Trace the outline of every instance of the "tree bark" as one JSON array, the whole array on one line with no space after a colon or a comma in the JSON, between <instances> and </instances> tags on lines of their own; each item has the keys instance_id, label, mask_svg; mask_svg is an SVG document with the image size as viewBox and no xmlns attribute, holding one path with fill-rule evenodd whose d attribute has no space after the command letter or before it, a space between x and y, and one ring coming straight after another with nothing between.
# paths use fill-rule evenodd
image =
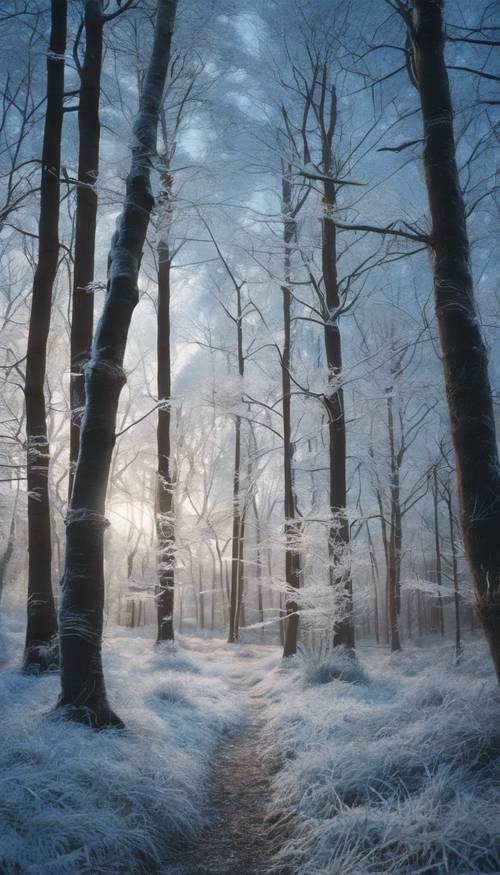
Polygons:
<instances>
[{"instance_id":1,"label":"tree bark","mask_svg":"<svg viewBox=\"0 0 500 875\"><path fill-rule=\"evenodd\" d=\"M156 153L158 119L169 60L171 39L176 9L176 0L158 0L153 48L134 128L134 144L124 207L110 249L106 301L93 343L91 358L85 370L86 402L80 437L80 447L67 523L66 557L62 586L63 593L60 617L62 666L61 675L62 689L59 704L70 718L84 722L95 728L124 725L108 704L103 674L101 652L104 598L103 537L107 522L104 515L108 478L115 438L116 415L120 393L125 381L123 363L131 317L138 300L138 274L149 221L154 202L150 180L152 160Z\"/></svg>"},{"instance_id":2,"label":"tree bark","mask_svg":"<svg viewBox=\"0 0 500 875\"><path fill-rule=\"evenodd\" d=\"M235 447L233 481L233 514L232 537L231 585L230 594L228 643L236 643L239 639L239 618L241 595L240 589L241 573L240 568L241 560L242 538L241 534L242 520L240 497L241 449L241 418L238 414L235 419ZM237 316L236 321L237 337L238 372L241 379L244 375L244 366L241 285L235 284L237 300Z\"/></svg>"},{"instance_id":3,"label":"tree bark","mask_svg":"<svg viewBox=\"0 0 500 875\"><path fill-rule=\"evenodd\" d=\"M465 549L471 572L478 612L500 683L500 469L487 356L476 309L470 263L465 209L458 174L453 126L453 110L444 55L444 36L442 16L443 0L413 0L414 18L408 22L411 53L411 71L420 96L424 133L423 160L432 224L430 249L434 276L435 309L438 323L452 438L455 450L457 482Z\"/></svg>"},{"instance_id":4,"label":"tree bark","mask_svg":"<svg viewBox=\"0 0 500 875\"><path fill-rule=\"evenodd\" d=\"M157 643L174 640L174 583L175 541L173 511L174 507L173 485L170 467L171 445L170 434L171 412L170 406L171 394L170 317L170 285L171 261L168 243L161 239L158 248L158 301L157 324L157 376L158 400L161 405L158 412L157 435L158 468L157 491L157 508L156 521L159 555L157 601ZM170 175L163 174L160 204L170 200Z\"/></svg>"},{"instance_id":5,"label":"tree bark","mask_svg":"<svg viewBox=\"0 0 500 875\"><path fill-rule=\"evenodd\" d=\"M331 525L329 534L330 574L331 583L335 588L341 617L335 624L333 642L335 647L341 645L353 651L355 644L353 618L352 585L350 570L347 564L350 537L349 526L346 514L347 495L346 474L346 430L344 400L342 381L342 346L338 315L340 304L337 270L337 232L333 216L336 203L336 193L334 181L325 180L323 187L324 214L322 221L322 269L325 292L326 311L325 316L324 339L330 389L325 398L329 432L330 500ZM331 173L332 166L331 142L327 139L324 144L323 172L327 175ZM336 117L336 95L333 85L331 90L332 108L332 119ZM343 564L344 568L338 573L335 567Z\"/></svg>"},{"instance_id":6,"label":"tree bark","mask_svg":"<svg viewBox=\"0 0 500 875\"><path fill-rule=\"evenodd\" d=\"M104 15L101 0L86 0L84 14L85 48L83 64L80 70L80 86L78 110L79 148L78 180L76 202L75 236L70 344L71 375L70 380L70 406L71 414L70 435L69 500L72 492L74 472L79 449L81 420L85 403L85 384L84 369L90 355L93 328L94 295L91 290L94 277L94 265L97 207L97 181L99 166L100 123L99 114L100 87L102 59Z\"/></svg>"},{"instance_id":7,"label":"tree bark","mask_svg":"<svg viewBox=\"0 0 500 875\"><path fill-rule=\"evenodd\" d=\"M256 499L255 493L252 498L252 503L255 521L256 545L256 567L257 589L258 612L260 621L262 625L261 628L262 633L265 633L264 618L263 590L262 581L262 566L261 529L260 516Z\"/></svg>"},{"instance_id":8,"label":"tree bark","mask_svg":"<svg viewBox=\"0 0 500 875\"><path fill-rule=\"evenodd\" d=\"M59 221L61 141L63 113L67 10L66 0L51 0L51 29L49 49L47 56L47 104L43 138L38 237L38 261L33 283L26 363L25 392L26 414L28 511L28 592L26 637L23 666L27 671L44 671L58 663L55 641L57 624L51 576L51 531L48 480L50 454L47 427L44 388L46 369L47 347L51 316L53 285L56 277L59 253Z\"/></svg>"},{"instance_id":9,"label":"tree bark","mask_svg":"<svg viewBox=\"0 0 500 875\"><path fill-rule=\"evenodd\" d=\"M290 376L291 358L291 261L292 242L296 231L292 208L291 171L282 175L282 205L284 220L283 228L284 242L284 284L282 288L283 320L284 341L281 356L282 391L283 441L285 539L285 577L288 590L287 595L283 658L296 654L299 621L298 606L292 591L300 589L300 554L298 548L298 533L295 519L296 501L294 491L292 466L293 454L291 415L291 380Z\"/></svg>"},{"instance_id":10,"label":"tree bark","mask_svg":"<svg viewBox=\"0 0 500 875\"><path fill-rule=\"evenodd\" d=\"M448 513L450 537L451 554L452 564L452 576L454 592L455 632L455 661L457 665L460 662L462 654L461 632L460 601L457 548L455 541L455 524L453 512L451 489L446 496L446 501Z\"/></svg>"},{"instance_id":11,"label":"tree bark","mask_svg":"<svg viewBox=\"0 0 500 875\"><path fill-rule=\"evenodd\" d=\"M436 562L436 581L438 588L438 597L437 595L440 627L440 633L443 638L445 633L444 622L444 614L441 590L442 584L442 568L441 545L439 525L438 487L438 480L436 466L433 469L433 479L434 527L435 548Z\"/></svg>"},{"instance_id":12,"label":"tree bark","mask_svg":"<svg viewBox=\"0 0 500 875\"><path fill-rule=\"evenodd\" d=\"M0 560L0 603L1 601L4 589L7 570L13 555L14 549L16 530L16 524L17 510L19 491L19 482L18 486L11 519L6 547Z\"/></svg>"},{"instance_id":13,"label":"tree bark","mask_svg":"<svg viewBox=\"0 0 500 875\"><path fill-rule=\"evenodd\" d=\"M379 580L378 565L371 535L369 523L367 521L366 526L370 558L370 564L374 598L374 627L376 643L380 645L379 607L378 602L378 578Z\"/></svg>"},{"instance_id":14,"label":"tree bark","mask_svg":"<svg viewBox=\"0 0 500 875\"><path fill-rule=\"evenodd\" d=\"M399 626L400 603L399 588L401 544L400 482L400 470L395 445L393 405L393 386L391 385L386 392L387 415L389 439L391 476L390 481L390 527L387 560L387 623L389 635L389 644L391 653L401 650Z\"/></svg>"},{"instance_id":15,"label":"tree bark","mask_svg":"<svg viewBox=\"0 0 500 875\"><path fill-rule=\"evenodd\" d=\"M239 535L238 560L238 576L237 595L236 610L235 625L239 639L239 632L240 626L245 626L244 580L244 543L245 535L246 507L241 516Z\"/></svg>"},{"instance_id":16,"label":"tree bark","mask_svg":"<svg viewBox=\"0 0 500 875\"><path fill-rule=\"evenodd\" d=\"M239 558L241 521L240 502L240 479L241 457L241 419L238 415L235 420L235 448L233 478L233 497L232 549L231 572L231 583L229 601L229 626L228 643L237 643L239 636L238 624L240 594L239 593Z\"/></svg>"},{"instance_id":17,"label":"tree bark","mask_svg":"<svg viewBox=\"0 0 500 875\"><path fill-rule=\"evenodd\" d=\"M212 587L211 591L210 614L210 628L213 633L215 626L215 605L216 583L216 570L215 557L212 553Z\"/></svg>"}]
</instances>

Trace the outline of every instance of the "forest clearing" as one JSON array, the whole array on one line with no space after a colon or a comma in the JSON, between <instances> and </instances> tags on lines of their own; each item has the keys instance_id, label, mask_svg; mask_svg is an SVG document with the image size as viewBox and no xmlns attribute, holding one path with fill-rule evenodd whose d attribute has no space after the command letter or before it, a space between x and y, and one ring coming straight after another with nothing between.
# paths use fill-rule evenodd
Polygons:
<instances>
[{"instance_id":1,"label":"forest clearing","mask_svg":"<svg viewBox=\"0 0 500 875\"><path fill-rule=\"evenodd\" d=\"M500 291L498 283L498 101L500 25L497 3L481 0L139 0L0 0L0 875L500 875Z\"/></svg>"}]
</instances>

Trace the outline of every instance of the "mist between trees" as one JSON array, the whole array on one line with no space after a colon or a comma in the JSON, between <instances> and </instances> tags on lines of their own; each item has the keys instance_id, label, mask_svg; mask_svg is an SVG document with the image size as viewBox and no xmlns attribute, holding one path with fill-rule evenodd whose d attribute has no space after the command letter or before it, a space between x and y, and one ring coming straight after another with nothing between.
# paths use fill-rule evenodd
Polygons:
<instances>
[{"instance_id":1,"label":"mist between trees","mask_svg":"<svg viewBox=\"0 0 500 875\"><path fill-rule=\"evenodd\" d=\"M101 659L103 625L151 626L151 640L171 643L178 632L200 632L282 646L285 658L301 650L322 655L339 646L355 657L357 644L369 640L396 653L413 637L442 636L459 664L468 633L483 628L498 675L500 668L500 481L496 435L498 296L495 237L498 191L495 174L498 32L490 3L391 2L219 3L166 0L116 3L6 0L0 13L2 50L0 156L2 550L0 580L3 605L28 606L24 670L41 673L61 665L63 714L98 727L123 724L107 702Z\"/></svg>"}]
</instances>

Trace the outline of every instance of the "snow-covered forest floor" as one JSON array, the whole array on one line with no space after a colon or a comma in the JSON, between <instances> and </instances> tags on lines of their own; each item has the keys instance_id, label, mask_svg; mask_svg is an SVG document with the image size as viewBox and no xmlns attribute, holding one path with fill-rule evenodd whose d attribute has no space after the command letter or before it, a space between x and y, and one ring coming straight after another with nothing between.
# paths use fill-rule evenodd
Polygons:
<instances>
[{"instance_id":1,"label":"snow-covered forest floor","mask_svg":"<svg viewBox=\"0 0 500 875\"><path fill-rule=\"evenodd\" d=\"M126 732L106 731L97 738L91 730L47 717L57 698L58 678L21 676L22 624L12 620L3 624L7 658L0 672L2 744L0 755L1 875L63 875L67 873L239 873L285 872L306 875L358 875L428 873L500 873L500 749L499 694L483 641L468 641L461 666L454 668L450 643L409 644L397 658L390 658L383 648L361 648L358 665L338 657L320 660L299 656L283 665L278 648L248 644L229 647L221 639L181 638L174 652L155 648L145 631L110 629L104 643L110 699L129 727Z\"/></svg>"}]
</instances>

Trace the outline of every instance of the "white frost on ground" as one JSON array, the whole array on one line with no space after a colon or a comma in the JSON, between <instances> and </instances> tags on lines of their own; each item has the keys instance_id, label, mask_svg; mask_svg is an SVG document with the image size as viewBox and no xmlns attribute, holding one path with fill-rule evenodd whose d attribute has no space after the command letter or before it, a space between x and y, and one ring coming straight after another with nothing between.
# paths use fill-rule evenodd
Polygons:
<instances>
[{"instance_id":1,"label":"white frost on ground","mask_svg":"<svg viewBox=\"0 0 500 875\"><path fill-rule=\"evenodd\" d=\"M176 653L156 649L150 638L137 637L132 630L115 630L105 638L104 659L110 702L127 724L128 732L105 731L97 735L86 727L46 718L56 701L59 685L58 676L25 677L19 670L22 652L22 625L13 622L3 634L8 644L8 660L0 669L0 872L4 875L49 875L153 872L160 858L165 863L176 842L191 837L202 827L206 794L210 778L210 760L224 735L236 732L243 718L235 692L225 680L224 653L197 640L195 650L187 640Z\"/></svg>"},{"instance_id":2,"label":"white frost on ground","mask_svg":"<svg viewBox=\"0 0 500 875\"><path fill-rule=\"evenodd\" d=\"M321 662L299 656L282 664L279 648L244 645L229 647L219 639L183 638L176 654L157 651L145 631L115 630L105 641L105 664L111 703L128 725L128 733L105 732L97 736L84 727L46 720L59 688L57 676L33 678L20 675L21 626L9 633L9 659L0 669L1 745L0 758L0 871L6 875L139 874L170 870L169 861L183 842L200 841L200 861L204 856L202 827L210 815L206 805L210 782L216 779L217 759L229 735L236 740L250 714L249 693L261 733L260 740L271 779L271 791L265 800L271 826L269 872L285 871L294 875L481 875L500 872L500 695L483 641L468 641L462 666L452 666L452 645L428 642L419 647L410 644L392 659L383 648L362 648L358 665L338 656Z\"/></svg>"},{"instance_id":3,"label":"white frost on ground","mask_svg":"<svg viewBox=\"0 0 500 875\"><path fill-rule=\"evenodd\" d=\"M452 645L430 643L419 648L410 644L392 658L374 647L361 653L359 669L338 657L322 663L296 658L285 668L278 669L260 684L268 709L265 736L269 764L282 763L273 780L274 807L292 818L292 829L278 859L301 875L396 875L500 873L500 695L489 656L482 642L467 643L463 664L456 669L452 663Z\"/></svg>"}]
</instances>

